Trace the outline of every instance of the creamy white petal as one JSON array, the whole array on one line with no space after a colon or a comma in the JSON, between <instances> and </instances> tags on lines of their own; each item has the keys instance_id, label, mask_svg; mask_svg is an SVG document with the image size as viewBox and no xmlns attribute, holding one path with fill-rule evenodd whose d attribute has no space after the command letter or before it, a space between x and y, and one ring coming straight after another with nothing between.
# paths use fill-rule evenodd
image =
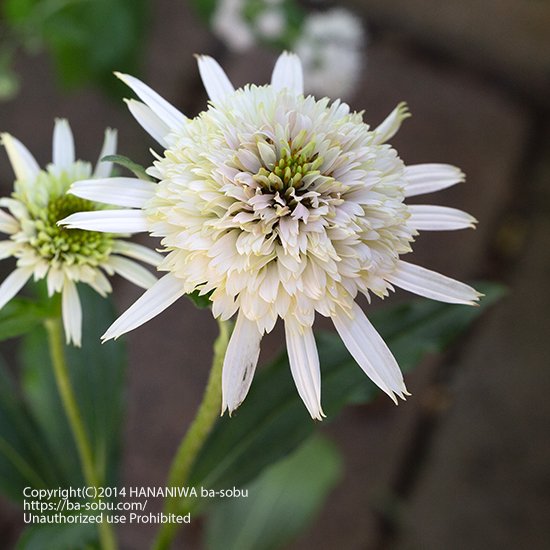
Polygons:
<instances>
[{"instance_id":1,"label":"creamy white petal","mask_svg":"<svg viewBox=\"0 0 550 550\"><path fill-rule=\"evenodd\" d=\"M272 74L271 85L277 90L287 89L294 92L298 95L304 94L303 71L301 61L297 55L287 52L283 52L279 57L276 63Z\"/></svg>"},{"instance_id":2,"label":"creamy white petal","mask_svg":"<svg viewBox=\"0 0 550 550\"><path fill-rule=\"evenodd\" d=\"M115 75L131 88L142 101L169 127L176 130L184 127L187 119L182 113L148 86L135 77L125 74L115 72Z\"/></svg>"},{"instance_id":3,"label":"creamy white petal","mask_svg":"<svg viewBox=\"0 0 550 550\"><path fill-rule=\"evenodd\" d=\"M16 219L4 211L0 209L0 232L8 234L12 234L17 232L20 228L19 224Z\"/></svg>"},{"instance_id":4,"label":"creamy white petal","mask_svg":"<svg viewBox=\"0 0 550 550\"><path fill-rule=\"evenodd\" d=\"M134 284L143 288L147 289L153 286L157 282L157 278L147 269L133 261L116 255L111 255L108 260L107 264L114 269L114 271Z\"/></svg>"},{"instance_id":5,"label":"creamy white petal","mask_svg":"<svg viewBox=\"0 0 550 550\"><path fill-rule=\"evenodd\" d=\"M153 250L145 246L125 240L114 240L112 251L115 253L121 254L126 256L143 262L156 267L163 261L164 256Z\"/></svg>"},{"instance_id":6,"label":"creamy white petal","mask_svg":"<svg viewBox=\"0 0 550 550\"><path fill-rule=\"evenodd\" d=\"M107 177L111 174L113 163L107 161L103 162L101 159L105 157L116 153L117 145L117 130L109 128L105 130L104 140L94 172L94 178L103 178Z\"/></svg>"},{"instance_id":7,"label":"creamy white petal","mask_svg":"<svg viewBox=\"0 0 550 550\"><path fill-rule=\"evenodd\" d=\"M352 317L343 312L332 318L334 324L343 342L350 353L369 378L396 402L395 394L403 399L408 395L401 371L393 355L381 337L358 305L354 303L351 313Z\"/></svg>"},{"instance_id":8,"label":"creamy white petal","mask_svg":"<svg viewBox=\"0 0 550 550\"><path fill-rule=\"evenodd\" d=\"M465 175L459 168L446 164L431 163L427 164L410 165L405 168L405 177L406 181L405 192L405 196L409 197L434 192L445 189L465 180Z\"/></svg>"},{"instance_id":9,"label":"creamy white petal","mask_svg":"<svg viewBox=\"0 0 550 550\"><path fill-rule=\"evenodd\" d=\"M183 286L183 282L171 274L167 274L159 280L148 290L123 314L113 323L102 337L102 340L107 340L118 337L140 326L159 314L172 304L185 293Z\"/></svg>"},{"instance_id":10,"label":"creamy white petal","mask_svg":"<svg viewBox=\"0 0 550 550\"><path fill-rule=\"evenodd\" d=\"M199 72L204 86L210 100L214 102L222 101L227 96L235 92L234 88L222 67L212 58L209 56L197 56Z\"/></svg>"},{"instance_id":11,"label":"creamy white petal","mask_svg":"<svg viewBox=\"0 0 550 550\"><path fill-rule=\"evenodd\" d=\"M154 196L156 188L154 183L136 178L126 177L113 177L111 178L83 180L73 183L69 189L69 193L92 201L119 206L134 207L140 208L149 200Z\"/></svg>"},{"instance_id":12,"label":"creamy white petal","mask_svg":"<svg viewBox=\"0 0 550 550\"><path fill-rule=\"evenodd\" d=\"M285 331L288 357L292 374L297 390L312 418L320 420L325 416L321 406L321 380L319 358L312 328L300 325L288 317L285 321Z\"/></svg>"},{"instance_id":13,"label":"creamy white petal","mask_svg":"<svg viewBox=\"0 0 550 550\"><path fill-rule=\"evenodd\" d=\"M7 258L13 255L15 251L19 249L21 245L13 240L6 240L4 241L0 241L0 260Z\"/></svg>"},{"instance_id":14,"label":"creamy white petal","mask_svg":"<svg viewBox=\"0 0 550 550\"><path fill-rule=\"evenodd\" d=\"M91 286L97 293L104 297L112 291L112 287L109 281L105 275L100 271L96 269L94 275L93 279L87 281L87 284Z\"/></svg>"},{"instance_id":15,"label":"creamy white petal","mask_svg":"<svg viewBox=\"0 0 550 550\"><path fill-rule=\"evenodd\" d=\"M379 144L384 143L393 137L399 129L403 120L411 116L408 110L408 105L403 102L398 105L378 127L374 131L375 135L373 141L374 144Z\"/></svg>"},{"instance_id":16,"label":"creamy white petal","mask_svg":"<svg viewBox=\"0 0 550 550\"><path fill-rule=\"evenodd\" d=\"M389 282L401 288L419 295L436 300L448 303L474 305L482 295L473 288L465 284L425 268L399 260L395 271L390 275L385 277Z\"/></svg>"},{"instance_id":17,"label":"creamy white petal","mask_svg":"<svg viewBox=\"0 0 550 550\"><path fill-rule=\"evenodd\" d=\"M139 101L131 99L124 102L126 102L131 113L136 120L149 135L162 146L167 149L168 143L165 138L170 132L170 128L160 117L156 115L150 107Z\"/></svg>"},{"instance_id":18,"label":"creamy white petal","mask_svg":"<svg viewBox=\"0 0 550 550\"><path fill-rule=\"evenodd\" d=\"M9 275L6 278L0 286L0 309L4 307L19 291L26 283L33 274L33 267L25 267L23 268L17 268Z\"/></svg>"},{"instance_id":19,"label":"creamy white petal","mask_svg":"<svg viewBox=\"0 0 550 550\"><path fill-rule=\"evenodd\" d=\"M59 225L64 225L71 229L75 228L101 232L116 233L135 233L148 231L148 226L145 214L140 210L103 210L101 211L95 211L75 213L58 222Z\"/></svg>"},{"instance_id":20,"label":"creamy white petal","mask_svg":"<svg viewBox=\"0 0 550 550\"><path fill-rule=\"evenodd\" d=\"M52 156L54 167L62 169L66 169L74 163L75 159L75 148L73 135L69 124L66 119L56 119L53 134L53 151Z\"/></svg>"},{"instance_id":21,"label":"creamy white petal","mask_svg":"<svg viewBox=\"0 0 550 550\"><path fill-rule=\"evenodd\" d=\"M474 228L477 221L473 216L463 211L456 209L447 207L431 205L409 205L409 211L411 215L409 222L412 226L419 230L457 230L467 228Z\"/></svg>"},{"instance_id":22,"label":"creamy white petal","mask_svg":"<svg viewBox=\"0 0 550 550\"><path fill-rule=\"evenodd\" d=\"M16 177L19 180L31 180L35 178L40 171L40 167L34 157L26 147L17 139L7 133L1 134L2 142L4 146Z\"/></svg>"},{"instance_id":23,"label":"creamy white petal","mask_svg":"<svg viewBox=\"0 0 550 550\"><path fill-rule=\"evenodd\" d=\"M62 315L67 345L72 343L77 347L81 347L82 317L82 310L80 301L75 283L66 277L63 285L62 296Z\"/></svg>"},{"instance_id":24,"label":"creamy white petal","mask_svg":"<svg viewBox=\"0 0 550 550\"><path fill-rule=\"evenodd\" d=\"M247 319L240 310L225 356L222 374L222 415L228 408L230 415L242 402L248 393L255 371L260 351L260 343L262 336L256 323Z\"/></svg>"}]
</instances>

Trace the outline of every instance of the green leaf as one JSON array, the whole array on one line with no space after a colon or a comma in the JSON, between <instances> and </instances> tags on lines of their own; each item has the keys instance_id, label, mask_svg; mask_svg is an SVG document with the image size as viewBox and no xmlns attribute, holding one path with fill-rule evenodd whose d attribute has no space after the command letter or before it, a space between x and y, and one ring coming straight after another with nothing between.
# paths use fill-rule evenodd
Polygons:
<instances>
[{"instance_id":1,"label":"green leaf","mask_svg":"<svg viewBox=\"0 0 550 550\"><path fill-rule=\"evenodd\" d=\"M202 309L209 308L212 303L210 299L212 292L210 292L205 295L200 295L199 291L195 291L186 295L195 305L197 308Z\"/></svg>"},{"instance_id":2,"label":"green leaf","mask_svg":"<svg viewBox=\"0 0 550 550\"><path fill-rule=\"evenodd\" d=\"M127 157L122 155L107 155L100 160L103 162L112 162L121 166L127 169L133 173L137 177L144 180L153 181L148 175L145 168L139 164L133 161Z\"/></svg>"},{"instance_id":3,"label":"green leaf","mask_svg":"<svg viewBox=\"0 0 550 550\"><path fill-rule=\"evenodd\" d=\"M285 456L312 434L316 425L310 418L297 393L290 372L287 358L285 354L257 373L248 396L232 418L224 417L219 420L197 460L190 476L190 485L210 487L242 486L254 478L268 465ZM485 309L503 295L503 287L487 284L477 286L486 295L479 307L450 305L428 300L420 300L375 312L369 316L392 350L404 371L410 370L428 353L441 350L453 343ZM317 338L322 374L322 403L328 420L332 420L346 404L352 402L368 402L379 392L351 357L337 335L333 333L320 333Z\"/></svg>"},{"instance_id":4,"label":"green leaf","mask_svg":"<svg viewBox=\"0 0 550 550\"><path fill-rule=\"evenodd\" d=\"M93 548L98 548L96 544L97 538L97 527L95 523L77 523L67 524L46 524L34 525L25 530L19 540L16 546L16 550L90 550Z\"/></svg>"},{"instance_id":5,"label":"green leaf","mask_svg":"<svg viewBox=\"0 0 550 550\"><path fill-rule=\"evenodd\" d=\"M52 312L42 304L39 304L29 299L23 298L14 298L0 310L0 341L22 335L44 321Z\"/></svg>"},{"instance_id":6,"label":"green leaf","mask_svg":"<svg viewBox=\"0 0 550 550\"><path fill-rule=\"evenodd\" d=\"M208 23L214 14L217 6L217 2L223 1L221 0L192 0L192 5L195 10L201 19L206 23Z\"/></svg>"},{"instance_id":7,"label":"green leaf","mask_svg":"<svg viewBox=\"0 0 550 550\"><path fill-rule=\"evenodd\" d=\"M314 518L331 490L342 476L342 459L336 447L326 439L317 436L309 439L288 457L268 468L252 483L247 487L249 497L220 500L213 506L208 515L206 527L206 546L208 550L275 550L283 547L303 531Z\"/></svg>"}]
</instances>

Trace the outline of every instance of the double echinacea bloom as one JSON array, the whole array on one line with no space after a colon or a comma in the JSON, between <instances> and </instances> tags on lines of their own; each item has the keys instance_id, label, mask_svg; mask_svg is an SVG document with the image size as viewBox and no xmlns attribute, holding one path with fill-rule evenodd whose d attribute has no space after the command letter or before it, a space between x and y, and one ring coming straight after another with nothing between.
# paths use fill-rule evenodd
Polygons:
<instances>
[{"instance_id":1,"label":"double echinacea bloom","mask_svg":"<svg viewBox=\"0 0 550 550\"><path fill-rule=\"evenodd\" d=\"M143 288L150 288L157 280L153 274L131 259L136 259L155 266L163 259L160 255L144 246L128 242L119 234L70 230L57 224L60 220L75 212L100 210L106 213L105 206L66 193L72 183L85 178L104 178L109 176L113 164L99 161L93 173L91 163L75 160L73 135L67 121L61 118L55 122L53 137L53 162L42 170L33 156L21 142L6 132L1 137L16 177L12 197L0 199L0 206L8 210L0 210L0 231L10 237L0 242L0 258L16 257L16 269L0 284L0 308L10 301L32 277L35 281L46 279L49 297L57 293L62 293L62 315L67 343L81 346L82 310L75 283L86 283L103 296L111 291L111 286L104 273L110 275L117 273ZM115 153L117 140L116 131L107 129L100 158Z\"/></svg>"},{"instance_id":2,"label":"double echinacea bloom","mask_svg":"<svg viewBox=\"0 0 550 550\"><path fill-rule=\"evenodd\" d=\"M73 196L123 207L119 210L98 210L72 214L63 221L70 228L126 233L148 232L160 238L165 256L158 269L167 273L110 327L103 338L116 338L150 320L183 295L196 291L211 298L213 314L223 320L238 314L222 368L223 410L235 411L248 392L257 363L263 334L272 330L278 318L283 318L291 370L299 393L313 419L322 417L319 358L312 329L316 312L331 318L348 350L368 376L393 399L408 395L402 375L392 354L354 299L360 294L384 297L396 286L429 298L457 304L473 304L481 296L471 287L403 260L419 230L450 230L472 227L476 220L457 209L428 205L406 205L405 198L444 189L464 180L460 169L444 164L405 165L387 141L395 134L408 111L402 103L374 130L344 103L304 95L301 63L295 55L285 53L277 60L270 86L248 85L236 91L222 69L211 57L198 57L199 71L210 99L209 108L190 120L139 80L127 75L118 75L143 101L128 100L129 109L140 124L165 150L147 171L158 183L132 178L106 178L76 182L71 188Z\"/></svg>"}]
</instances>

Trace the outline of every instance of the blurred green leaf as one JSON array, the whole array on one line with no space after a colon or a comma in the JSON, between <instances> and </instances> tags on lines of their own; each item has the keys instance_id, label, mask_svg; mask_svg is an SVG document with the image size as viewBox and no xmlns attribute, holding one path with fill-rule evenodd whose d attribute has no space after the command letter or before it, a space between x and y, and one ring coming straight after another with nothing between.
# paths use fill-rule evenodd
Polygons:
<instances>
[{"instance_id":1,"label":"blurred green leaf","mask_svg":"<svg viewBox=\"0 0 550 550\"><path fill-rule=\"evenodd\" d=\"M22 335L29 331L42 322L51 314L51 311L43 305L26 298L14 298L0 310L0 341Z\"/></svg>"},{"instance_id":2,"label":"blurred green leaf","mask_svg":"<svg viewBox=\"0 0 550 550\"><path fill-rule=\"evenodd\" d=\"M26 529L16 545L15 550L91 550L99 547L96 545L97 537L97 526L93 523L77 523L67 524L54 524L34 525Z\"/></svg>"},{"instance_id":3,"label":"blurred green leaf","mask_svg":"<svg viewBox=\"0 0 550 550\"><path fill-rule=\"evenodd\" d=\"M201 19L206 23L208 23L214 14L217 6L217 0L192 0L192 5L195 10Z\"/></svg>"},{"instance_id":4,"label":"blurred green leaf","mask_svg":"<svg viewBox=\"0 0 550 550\"><path fill-rule=\"evenodd\" d=\"M199 309L209 308L212 304L210 298L212 291L204 295L200 295L199 291L195 291L186 295Z\"/></svg>"},{"instance_id":5,"label":"blurred green leaf","mask_svg":"<svg viewBox=\"0 0 550 550\"><path fill-rule=\"evenodd\" d=\"M252 483L248 487L248 497L219 500L211 509L207 519L206 530L206 545L209 550L275 550L283 547L303 531L314 518L331 490L341 477L342 467L342 459L336 447L330 441L314 435L289 456L268 468Z\"/></svg>"},{"instance_id":6,"label":"blurred green leaf","mask_svg":"<svg viewBox=\"0 0 550 550\"><path fill-rule=\"evenodd\" d=\"M139 164L133 161L129 158L125 156L116 154L118 155L109 155L102 157L101 162L110 162L114 163L125 168L134 174L137 178L148 181L153 181L148 175L145 168Z\"/></svg>"},{"instance_id":7,"label":"blurred green leaf","mask_svg":"<svg viewBox=\"0 0 550 550\"><path fill-rule=\"evenodd\" d=\"M242 486L254 478L268 465L285 456L311 435L316 425L309 416L294 387L287 358L285 354L258 372L246 400L232 418L224 417L219 420L197 460L191 474L189 485L212 487ZM479 307L450 305L428 300L420 300L375 312L369 316L393 352L404 371L410 370L428 353L442 350L460 336L483 311L503 295L503 287L492 284L478 284L477 288L486 294ZM322 375L322 404L328 420L333 419L345 404L352 402L367 402L378 394L378 390L357 365L335 333L319 333L317 339Z\"/></svg>"}]
</instances>

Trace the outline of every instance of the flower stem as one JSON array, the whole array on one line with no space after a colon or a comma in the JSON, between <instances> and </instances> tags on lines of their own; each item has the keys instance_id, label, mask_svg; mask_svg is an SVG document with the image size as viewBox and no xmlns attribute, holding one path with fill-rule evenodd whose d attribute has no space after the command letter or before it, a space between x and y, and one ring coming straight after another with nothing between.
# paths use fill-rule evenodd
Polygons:
<instances>
[{"instance_id":1,"label":"flower stem","mask_svg":"<svg viewBox=\"0 0 550 550\"><path fill-rule=\"evenodd\" d=\"M47 332L51 359L56 383L61 399L77 448L85 480L89 487L100 487L100 480L96 472L91 444L83 422L82 417L71 382L65 357L62 322L59 317L46 319L44 324ZM115 550L117 546L112 528L107 522L97 523L102 550Z\"/></svg>"},{"instance_id":2,"label":"flower stem","mask_svg":"<svg viewBox=\"0 0 550 550\"><path fill-rule=\"evenodd\" d=\"M199 406L196 415L178 448L170 469L167 483L167 487L179 487L184 486L188 479L192 467L215 423L220 414L221 406L221 377L223 362L232 328L232 323L228 321L218 321L219 334L214 344L214 355L209 377L202 401ZM166 550L170 547L177 532L179 525L173 522L163 523L159 530L153 548L157 550ZM179 513L181 501L177 498L166 498L164 509L164 514Z\"/></svg>"}]
</instances>

